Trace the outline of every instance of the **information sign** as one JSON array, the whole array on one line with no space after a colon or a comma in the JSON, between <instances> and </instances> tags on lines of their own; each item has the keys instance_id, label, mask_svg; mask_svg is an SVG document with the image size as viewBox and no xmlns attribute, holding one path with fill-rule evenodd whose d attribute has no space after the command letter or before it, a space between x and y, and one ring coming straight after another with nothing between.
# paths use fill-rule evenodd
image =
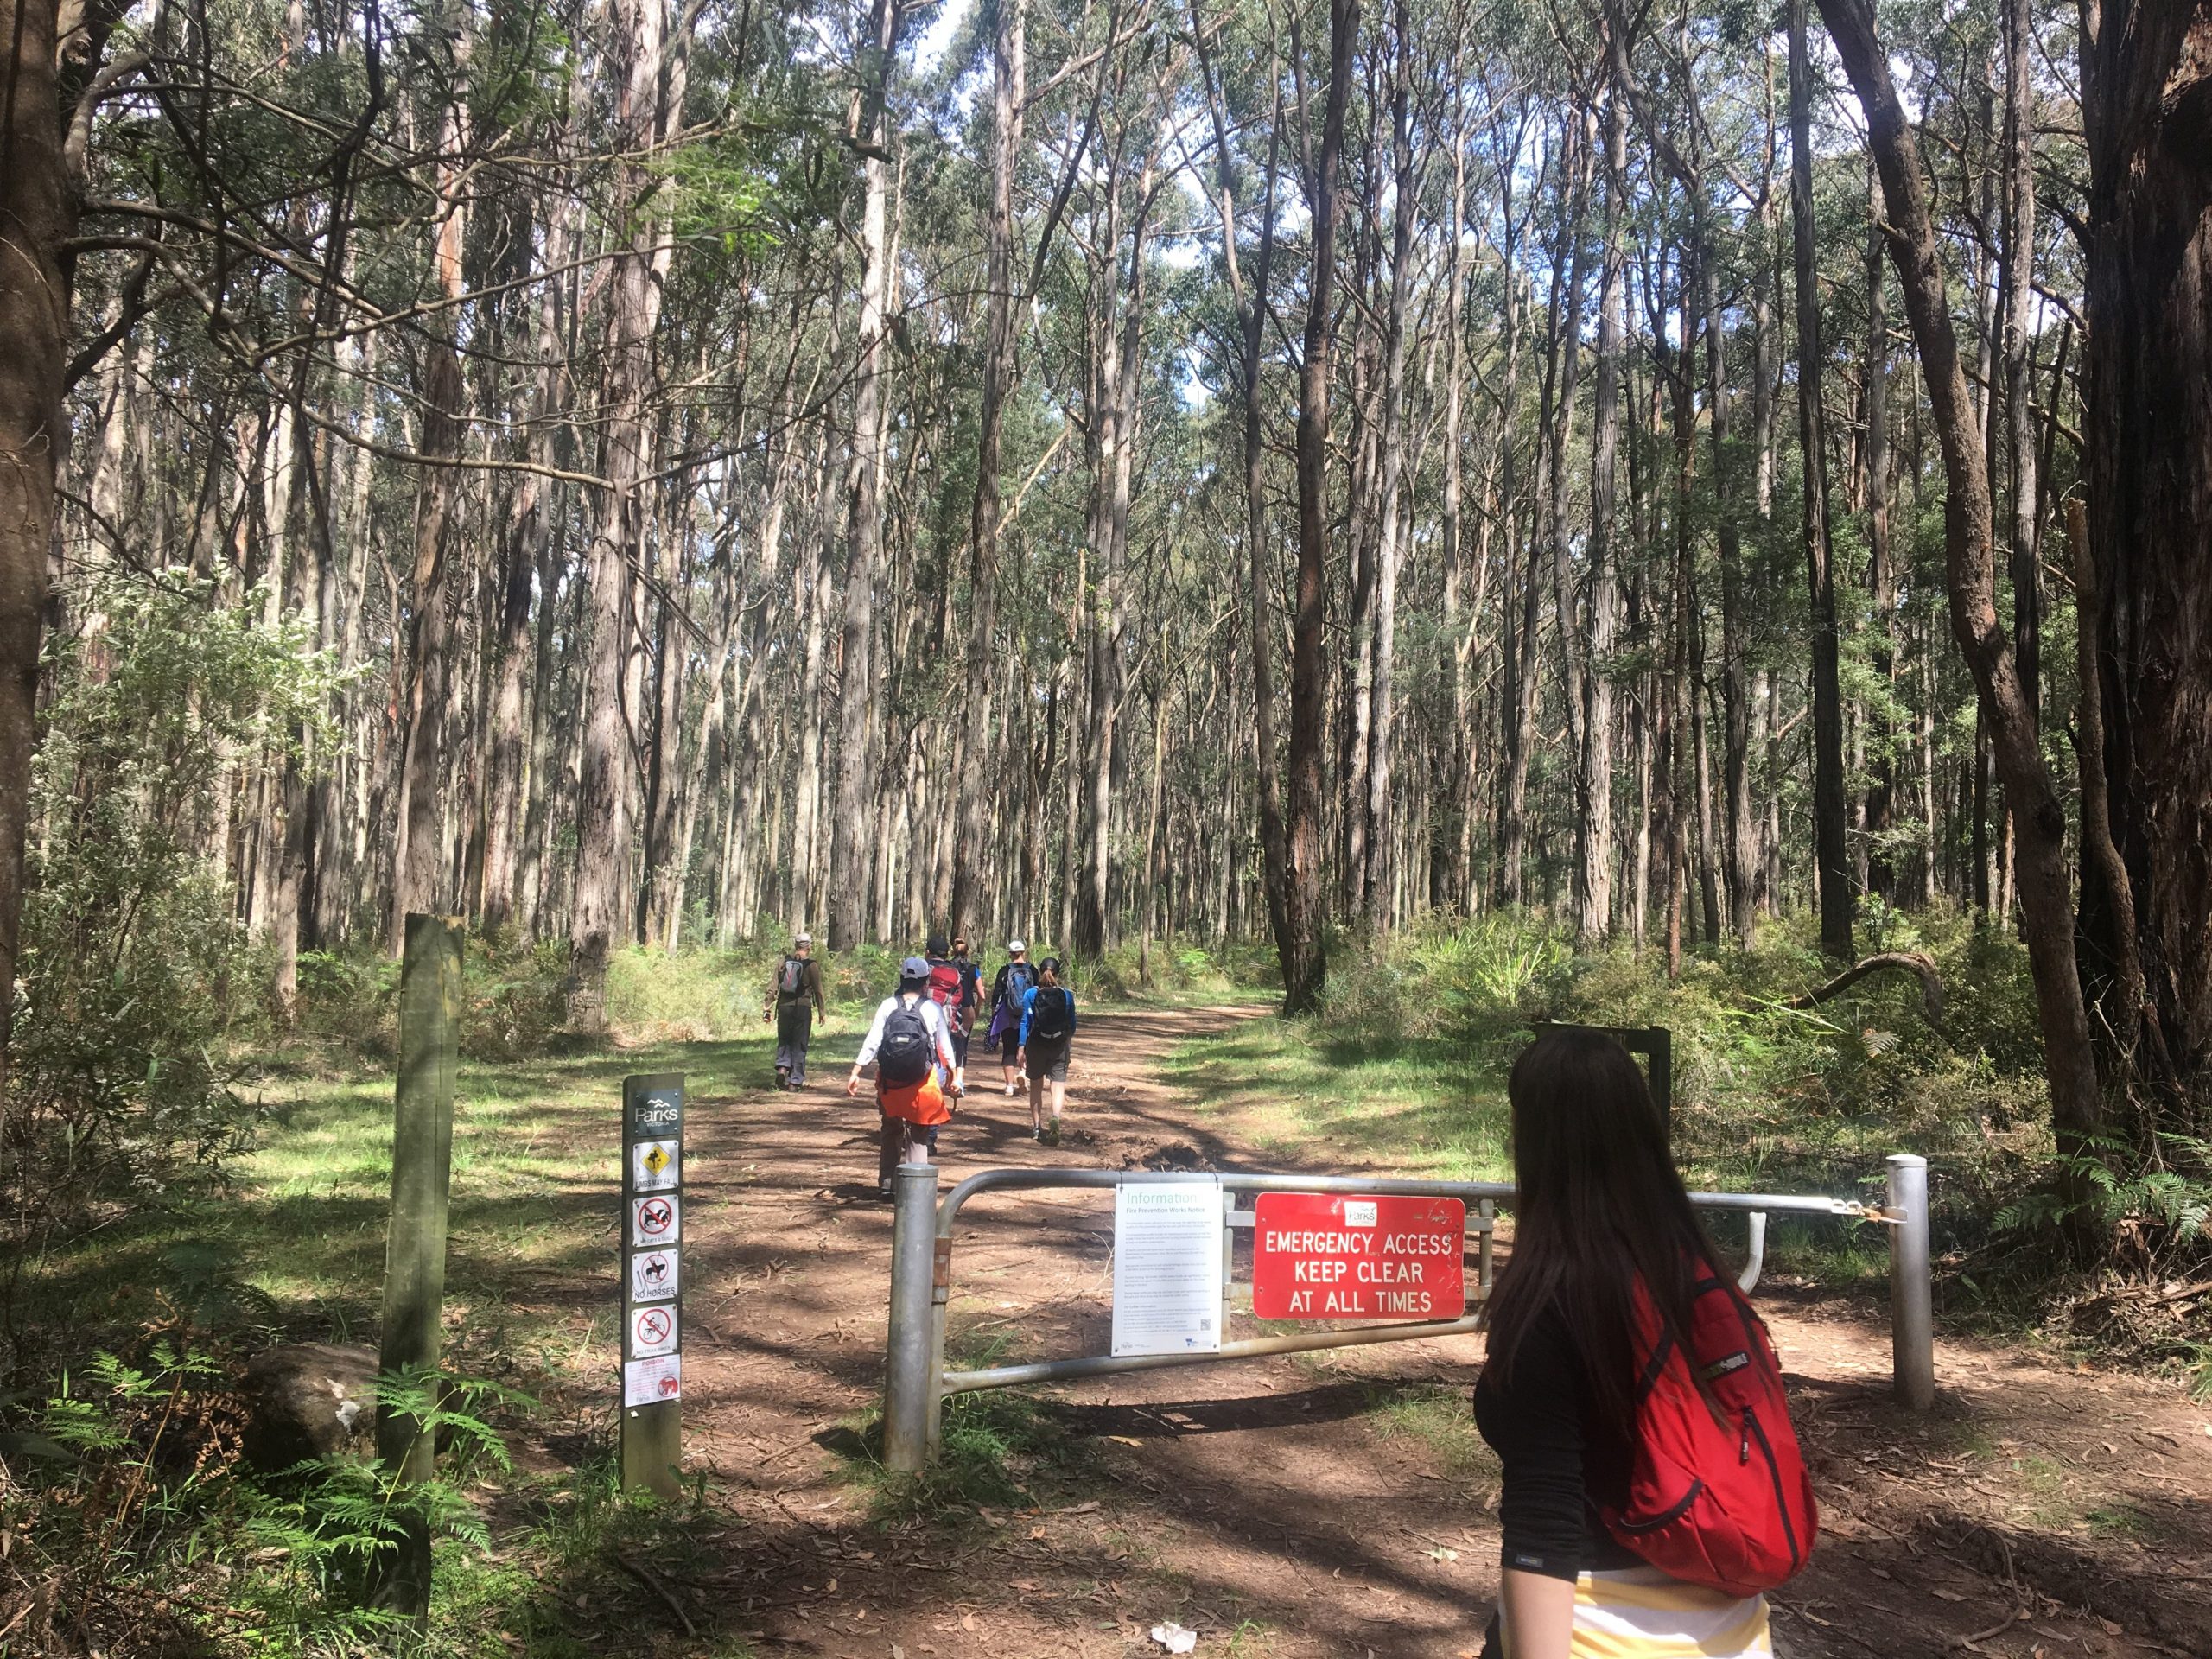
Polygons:
<instances>
[{"instance_id":1,"label":"information sign","mask_svg":"<svg viewBox=\"0 0 2212 1659\"><path fill-rule=\"evenodd\" d=\"M1353 1197L1263 1192L1255 1201L1252 1312L1259 1318L1274 1319L1454 1320L1465 1315L1465 1204L1458 1198L1400 1196Z\"/></svg>"},{"instance_id":2,"label":"information sign","mask_svg":"<svg viewBox=\"0 0 2212 1659\"><path fill-rule=\"evenodd\" d=\"M628 1412L635 1408L664 1407L673 1410L681 1395L681 1356L673 1353L664 1356L629 1360L624 1365L624 1403L626 1424Z\"/></svg>"},{"instance_id":3,"label":"information sign","mask_svg":"<svg viewBox=\"0 0 2212 1659\"><path fill-rule=\"evenodd\" d=\"M1218 1351L1222 1342L1224 1194L1217 1179L1205 1181L1125 1183L1116 1189L1113 1300L1112 1353L1116 1356Z\"/></svg>"},{"instance_id":4,"label":"information sign","mask_svg":"<svg viewBox=\"0 0 2212 1659\"><path fill-rule=\"evenodd\" d=\"M681 1337L683 1079L677 1076L634 1077L625 1080L622 1165L626 1228L623 1246L621 1477L625 1486L645 1486L669 1498L677 1495L680 1456Z\"/></svg>"}]
</instances>

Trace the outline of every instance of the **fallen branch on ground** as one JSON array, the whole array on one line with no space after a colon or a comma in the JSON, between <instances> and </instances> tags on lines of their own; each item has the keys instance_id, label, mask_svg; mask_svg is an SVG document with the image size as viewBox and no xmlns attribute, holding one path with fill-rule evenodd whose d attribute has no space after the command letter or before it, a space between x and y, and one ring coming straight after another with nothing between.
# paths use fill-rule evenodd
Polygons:
<instances>
[{"instance_id":1,"label":"fallen branch on ground","mask_svg":"<svg viewBox=\"0 0 2212 1659\"><path fill-rule=\"evenodd\" d=\"M1932 1030L1943 1031L1943 988L1934 957L1922 951L1881 952L1866 957L1822 986L1787 1001L1783 1006L1795 1009L1809 1008L1827 1002L1870 975L1887 969L1912 972L1919 980L1923 1016Z\"/></svg>"}]
</instances>

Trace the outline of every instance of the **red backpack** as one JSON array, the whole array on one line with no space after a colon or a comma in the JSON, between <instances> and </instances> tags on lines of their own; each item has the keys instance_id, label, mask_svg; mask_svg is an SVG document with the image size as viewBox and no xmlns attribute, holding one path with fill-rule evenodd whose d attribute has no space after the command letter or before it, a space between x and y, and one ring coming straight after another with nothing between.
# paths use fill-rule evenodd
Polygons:
<instances>
[{"instance_id":1,"label":"red backpack","mask_svg":"<svg viewBox=\"0 0 2212 1659\"><path fill-rule=\"evenodd\" d=\"M1600 1517L1615 1540L1669 1576L1738 1597L1778 1587L1807 1564L1818 1522L1810 1482L1791 1421L1776 1356L1763 1325L1733 1283L1710 1275L1696 1281L1688 1351L1665 1329L1641 1283L1637 1290L1640 1371L1634 1465L1624 1506L1599 1508ZM1696 1384L1701 1374L1711 1397Z\"/></svg>"},{"instance_id":2,"label":"red backpack","mask_svg":"<svg viewBox=\"0 0 2212 1659\"><path fill-rule=\"evenodd\" d=\"M964 978L959 969L949 961L931 962L928 986L929 995L945 1011L951 1031L957 1035L965 1035L968 1024Z\"/></svg>"}]
</instances>

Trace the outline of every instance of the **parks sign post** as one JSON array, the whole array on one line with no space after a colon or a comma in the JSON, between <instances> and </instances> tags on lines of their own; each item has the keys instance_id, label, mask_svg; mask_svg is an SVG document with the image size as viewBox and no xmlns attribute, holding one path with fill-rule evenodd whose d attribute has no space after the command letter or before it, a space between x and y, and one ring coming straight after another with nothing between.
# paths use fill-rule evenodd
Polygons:
<instances>
[{"instance_id":1,"label":"parks sign post","mask_svg":"<svg viewBox=\"0 0 2212 1659\"><path fill-rule=\"evenodd\" d=\"M670 1500L678 1494L680 1456L683 1079L681 1074L629 1077L624 1083L620 1476L623 1487L645 1487Z\"/></svg>"}]
</instances>

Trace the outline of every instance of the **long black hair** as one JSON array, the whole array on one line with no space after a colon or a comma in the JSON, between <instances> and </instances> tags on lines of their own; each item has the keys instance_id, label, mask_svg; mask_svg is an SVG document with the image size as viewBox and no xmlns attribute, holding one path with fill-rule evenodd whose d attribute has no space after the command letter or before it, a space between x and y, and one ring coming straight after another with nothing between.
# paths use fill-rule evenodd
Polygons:
<instances>
[{"instance_id":1,"label":"long black hair","mask_svg":"<svg viewBox=\"0 0 2212 1659\"><path fill-rule=\"evenodd\" d=\"M1583 1363L1589 1397L1599 1421L1626 1428L1635 1417L1635 1290L1640 1280L1663 1321L1679 1336L1689 1328L1694 1284L1717 1259L1673 1164L1664 1130L1640 1069L1624 1046L1602 1033L1557 1029L1538 1037L1516 1060L1509 1084L1516 1188L1512 1252L1490 1302L1489 1361L1508 1376L1520 1344L1540 1318L1555 1309Z\"/></svg>"}]
</instances>

